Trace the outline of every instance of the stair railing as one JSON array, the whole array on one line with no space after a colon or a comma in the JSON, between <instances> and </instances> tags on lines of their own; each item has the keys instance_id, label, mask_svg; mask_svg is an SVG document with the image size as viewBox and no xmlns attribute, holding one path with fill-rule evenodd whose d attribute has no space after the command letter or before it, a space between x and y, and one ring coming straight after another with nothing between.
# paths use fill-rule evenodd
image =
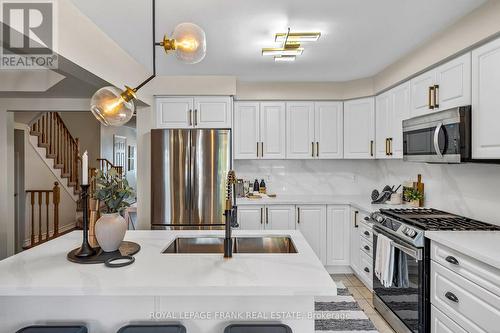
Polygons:
<instances>
[{"instance_id":1,"label":"stair railing","mask_svg":"<svg viewBox=\"0 0 500 333\"><path fill-rule=\"evenodd\" d=\"M60 193L59 183L55 181L53 188L50 190L26 190L26 193L30 200L30 243L23 248L30 248L57 237L60 235L59 230L59 215ZM50 225L52 225L52 234L50 234L51 230ZM52 216L50 213L50 206L52 210Z\"/></svg>"},{"instance_id":2,"label":"stair railing","mask_svg":"<svg viewBox=\"0 0 500 333\"><path fill-rule=\"evenodd\" d=\"M109 172L109 170L113 168L116 170L120 177L123 176L123 167L121 166L116 166L106 158L98 158L97 160L99 168L98 170L101 171L105 173Z\"/></svg>"},{"instance_id":3,"label":"stair railing","mask_svg":"<svg viewBox=\"0 0 500 333\"><path fill-rule=\"evenodd\" d=\"M39 140L38 145L46 148L46 157L54 159L54 167L61 170L62 177L68 178L68 185L74 187L76 193L78 193L80 182L79 172L81 165L79 139L72 136L59 114L56 112L44 112L30 124L30 134L38 136Z\"/></svg>"}]
</instances>

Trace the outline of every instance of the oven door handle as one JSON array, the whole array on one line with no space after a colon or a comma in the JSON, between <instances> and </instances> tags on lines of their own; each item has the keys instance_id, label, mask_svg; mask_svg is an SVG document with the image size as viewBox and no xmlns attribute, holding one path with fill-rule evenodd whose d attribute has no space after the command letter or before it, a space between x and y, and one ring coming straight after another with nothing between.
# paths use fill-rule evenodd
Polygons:
<instances>
[{"instance_id":1,"label":"oven door handle","mask_svg":"<svg viewBox=\"0 0 500 333\"><path fill-rule=\"evenodd\" d=\"M419 261L422 260L422 251L421 249L415 250L402 245L397 243L393 241L391 241L391 245L394 247L407 254Z\"/></svg>"},{"instance_id":2,"label":"oven door handle","mask_svg":"<svg viewBox=\"0 0 500 333\"><path fill-rule=\"evenodd\" d=\"M391 246L392 246L396 248L414 258L419 261L422 260L422 249L413 249L406 246L400 244L392 240L391 241ZM374 230L373 232L374 236L378 237L379 234L380 233Z\"/></svg>"},{"instance_id":3,"label":"oven door handle","mask_svg":"<svg viewBox=\"0 0 500 333\"><path fill-rule=\"evenodd\" d=\"M436 153L439 158L443 158L443 155L439 146L439 135L443 125L443 123L439 123L436 127L434 134L433 142Z\"/></svg>"}]
</instances>

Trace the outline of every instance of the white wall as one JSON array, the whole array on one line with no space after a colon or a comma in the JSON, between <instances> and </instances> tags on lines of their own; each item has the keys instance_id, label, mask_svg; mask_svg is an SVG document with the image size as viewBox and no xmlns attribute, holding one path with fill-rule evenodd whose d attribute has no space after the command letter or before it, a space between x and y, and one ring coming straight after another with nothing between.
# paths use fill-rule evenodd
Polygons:
<instances>
[{"instance_id":1,"label":"white wall","mask_svg":"<svg viewBox=\"0 0 500 333\"><path fill-rule=\"evenodd\" d=\"M422 174L425 190L425 205L483 221L500 225L500 165L478 164L472 163L456 165L450 165L415 163L399 161L378 161L380 171L385 177L385 182L392 184L399 183L410 178L415 179L418 173Z\"/></svg>"},{"instance_id":2,"label":"white wall","mask_svg":"<svg viewBox=\"0 0 500 333\"><path fill-rule=\"evenodd\" d=\"M25 131L25 185L25 190L51 190L58 179L54 175L36 151L29 141L27 131ZM62 232L75 226L76 218L76 210L77 206L74 200L64 188L60 185L60 197L61 199L59 207L59 231ZM31 227L31 213L30 194L25 194L26 201L25 224L25 229L26 233L24 239L28 240L30 235ZM46 199L44 193L42 201L42 234L46 233ZM36 196L35 201L35 235L38 235L38 223L39 219L38 208L38 199ZM49 207L50 234L52 235L53 227L53 217L52 194L50 198L51 205Z\"/></svg>"},{"instance_id":3,"label":"white wall","mask_svg":"<svg viewBox=\"0 0 500 333\"><path fill-rule=\"evenodd\" d=\"M114 135L122 136L127 138L127 150L129 145L136 146L136 168L132 171L127 171L127 168L123 169L126 173L126 177L128 181L130 186L136 189L137 177L137 132L135 128L125 126L115 127L106 126L100 125L100 157L108 159L112 163L114 163L113 158L113 139ZM127 152L127 159L128 157L128 150ZM93 159L95 157L90 157Z\"/></svg>"}]
</instances>

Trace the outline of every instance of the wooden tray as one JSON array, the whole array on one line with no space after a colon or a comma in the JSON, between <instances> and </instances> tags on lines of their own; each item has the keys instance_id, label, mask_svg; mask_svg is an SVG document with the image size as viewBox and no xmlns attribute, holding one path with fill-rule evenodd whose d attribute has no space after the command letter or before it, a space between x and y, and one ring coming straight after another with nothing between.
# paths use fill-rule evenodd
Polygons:
<instances>
[{"instance_id":1,"label":"wooden tray","mask_svg":"<svg viewBox=\"0 0 500 333\"><path fill-rule=\"evenodd\" d=\"M134 242L127 241L123 241L120 246L118 250L113 252L105 252L99 247L93 248L97 251L96 255L89 257L83 257L83 258L75 256L75 253L80 249L78 248L74 249L67 254L67 259L72 262L82 264L103 264L106 260L120 256L132 256L140 251L140 245Z\"/></svg>"}]
</instances>

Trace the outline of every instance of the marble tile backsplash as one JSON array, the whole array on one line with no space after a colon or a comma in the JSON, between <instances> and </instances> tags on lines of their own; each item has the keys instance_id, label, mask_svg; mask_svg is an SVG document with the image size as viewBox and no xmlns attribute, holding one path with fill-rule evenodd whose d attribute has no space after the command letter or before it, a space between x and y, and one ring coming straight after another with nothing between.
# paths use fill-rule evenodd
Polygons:
<instances>
[{"instance_id":1,"label":"marble tile backsplash","mask_svg":"<svg viewBox=\"0 0 500 333\"><path fill-rule=\"evenodd\" d=\"M484 221L500 225L500 165L474 164L447 165L404 162L400 160L380 160L374 161L358 160L236 160L235 165L237 177L252 180L256 178L265 180L270 193L297 195L309 194L328 195L364 195L368 197L374 188L380 189L386 184L397 185L408 179L415 179L418 173L422 174L425 185L425 205Z\"/></svg>"},{"instance_id":2,"label":"marble tile backsplash","mask_svg":"<svg viewBox=\"0 0 500 333\"><path fill-rule=\"evenodd\" d=\"M500 165L469 163L456 165L413 163L393 160L395 161L377 161L380 172L386 177L385 182L391 183L402 182L410 177L415 178L416 174L422 174L425 190L425 202L428 206L487 222L500 225Z\"/></svg>"},{"instance_id":3,"label":"marble tile backsplash","mask_svg":"<svg viewBox=\"0 0 500 333\"><path fill-rule=\"evenodd\" d=\"M334 160L236 160L235 165L235 170L238 178L242 178L246 180L264 179L269 193L293 195L298 194L337 195L367 195L383 181L377 165L374 161Z\"/></svg>"}]
</instances>

